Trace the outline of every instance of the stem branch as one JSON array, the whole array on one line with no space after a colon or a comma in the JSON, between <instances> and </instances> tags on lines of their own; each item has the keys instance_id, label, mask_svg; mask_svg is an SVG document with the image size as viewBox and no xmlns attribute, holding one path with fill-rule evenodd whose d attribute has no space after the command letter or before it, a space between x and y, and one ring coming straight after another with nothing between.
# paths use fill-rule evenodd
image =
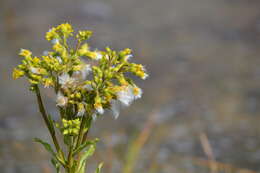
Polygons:
<instances>
[{"instance_id":1,"label":"stem branch","mask_svg":"<svg viewBox=\"0 0 260 173\"><path fill-rule=\"evenodd\" d=\"M38 85L36 85L35 88L35 90L37 98L39 109L46 125L49 131L51 136L56 149L57 153L61 154L63 160L64 158L64 154L61 149L55 134L55 131L48 117L44 107L40 92Z\"/></svg>"}]
</instances>

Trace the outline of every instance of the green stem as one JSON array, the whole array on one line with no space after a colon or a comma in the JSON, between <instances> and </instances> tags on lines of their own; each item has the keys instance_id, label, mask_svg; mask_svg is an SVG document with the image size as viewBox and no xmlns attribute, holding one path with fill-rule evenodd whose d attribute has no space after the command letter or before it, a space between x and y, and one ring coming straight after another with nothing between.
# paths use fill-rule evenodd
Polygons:
<instances>
[{"instance_id":1,"label":"green stem","mask_svg":"<svg viewBox=\"0 0 260 173\"><path fill-rule=\"evenodd\" d=\"M73 154L72 156L73 148L73 141L71 141L70 144L68 158L67 157L68 162L68 166L70 171L72 170L73 164Z\"/></svg>"},{"instance_id":2,"label":"green stem","mask_svg":"<svg viewBox=\"0 0 260 173\"><path fill-rule=\"evenodd\" d=\"M83 115L81 123L78 137L76 145L75 149L76 148L77 149L82 142L83 137L84 135L84 131L85 125L87 121L87 119L86 115Z\"/></svg>"},{"instance_id":3,"label":"green stem","mask_svg":"<svg viewBox=\"0 0 260 173\"><path fill-rule=\"evenodd\" d=\"M90 130L91 122L92 120L90 116L89 122L86 123L88 123L88 127L87 131L83 136L82 141L86 141L88 134Z\"/></svg>"},{"instance_id":4,"label":"green stem","mask_svg":"<svg viewBox=\"0 0 260 173\"><path fill-rule=\"evenodd\" d=\"M55 134L55 131L48 117L44 107L40 92L38 85L36 85L35 88L35 90L37 98L39 109L46 125L49 131L51 136L57 152L58 153L61 155L63 160L64 160L64 154L61 149Z\"/></svg>"}]
</instances>

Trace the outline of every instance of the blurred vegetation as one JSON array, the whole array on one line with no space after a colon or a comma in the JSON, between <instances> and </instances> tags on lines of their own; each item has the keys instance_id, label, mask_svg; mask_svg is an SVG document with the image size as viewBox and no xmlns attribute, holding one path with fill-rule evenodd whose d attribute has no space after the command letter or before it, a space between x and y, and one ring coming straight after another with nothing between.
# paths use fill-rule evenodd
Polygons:
<instances>
[{"instance_id":1,"label":"blurred vegetation","mask_svg":"<svg viewBox=\"0 0 260 173\"><path fill-rule=\"evenodd\" d=\"M105 161L104 170L109 173L115 173L125 171L140 172L181 173L236 172L245 173L260 171L260 130L259 126L260 100L260 73L259 69L260 61L260 32L259 28L260 14L260 1L256 0L245 1L241 0L141 0L131 0L127 1L115 0L77 0L73 1L31 0L26 1L12 0L1 0L0 5L0 71L1 77L0 88L0 168L2 173L18 173L39 172L48 173L53 171L48 160L48 154L43 151L41 147L31 141L36 135L48 140L47 132L41 124L41 119L37 111L34 98L22 86L27 84L22 80L17 83L11 80L11 69L21 61L16 54L20 48L29 47L35 52L40 54L47 45L46 41L31 38L43 38L45 32L49 27L66 21L70 22L78 28L94 30L96 35L90 44L101 48L109 45L118 49L129 47L133 48L135 57L142 63L147 65L147 69L151 77L140 86L145 90L143 98L128 109L123 112L121 117L115 122L108 116L102 117L102 121L95 122L97 127L89 133L93 136L100 136L103 140L99 146L100 151L95 156L89 169L93 171L99 161ZM44 98L50 107L54 105L52 92L47 92L48 97ZM146 123L156 111L156 115L150 130L146 130Z\"/></svg>"}]
</instances>

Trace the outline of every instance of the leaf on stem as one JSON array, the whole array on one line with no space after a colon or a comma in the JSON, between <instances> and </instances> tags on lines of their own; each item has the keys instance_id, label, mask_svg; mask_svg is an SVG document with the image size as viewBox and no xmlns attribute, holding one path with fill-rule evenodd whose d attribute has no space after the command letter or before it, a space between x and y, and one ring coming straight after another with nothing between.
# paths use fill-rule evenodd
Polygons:
<instances>
[{"instance_id":1,"label":"leaf on stem","mask_svg":"<svg viewBox=\"0 0 260 173\"><path fill-rule=\"evenodd\" d=\"M103 163L100 163L97 168L95 172L96 173L100 173L101 171L102 166L103 168Z\"/></svg>"},{"instance_id":2,"label":"leaf on stem","mask_svg":"<svg viewBox=\"0 0 260 173\"><path fill-rule=\"evenodd\" d=\"M93 144L91 145L90 145L88 149L84 152L80 160L79 161L78 172L84 167L86 159L93 155L95 150L96 146L97 145Z\"/></svg>"},{"instance_id":3,"label":"leaf on stem","mask_svg":"<svg viewBox=\"0 0 260 173\"><path fill-rule=\"evenodd\" d=\"M57 158L53 158L52 157L51 162L56 169L56 171L57 173L61 173L61 170L60 169L61 165L59 163L56 159Z\"/></svg>"},{"instance_id":4,"label":"leaf on stem","mask_svg":"<svg viewBox=\"0 0 260 173\"><path fill-rule=\"evenodd\" d=\"M49 152L54 156L56 157L56 154L53 150L50 144L46 142L45 142L38 138L34 138L34 141L39 143L43 145L45 149Z\"/></svg>"},{"instance_id":5,"label":"leaf on stem","mask_svg":"<svg viewBox=\"0 0 260 173\"><path fill-rule=\"evenodd\" d=\"M86 141L86 142L82 144L77 148L73 151L73 156L74 156L80 152L88 146L91 145L95 145L96 143L97 141L98 143L98 139L94 139L96 140Z\"/></svg>"}]
</instances>

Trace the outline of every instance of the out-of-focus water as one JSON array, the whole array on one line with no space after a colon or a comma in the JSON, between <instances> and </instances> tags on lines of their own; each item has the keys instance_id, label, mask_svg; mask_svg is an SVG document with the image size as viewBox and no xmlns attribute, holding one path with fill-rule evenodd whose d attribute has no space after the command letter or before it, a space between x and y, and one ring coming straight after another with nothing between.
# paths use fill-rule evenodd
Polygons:
<instances>
[{"instance_id":1,"label":"out-of-focus water","mask_svg":"<svg viewBox=\"0 0 260 173\"><path fill-rule=\"evenodd\" d=\"M133 138L143 129L144 125L151 115L155 111L154 125L138 161L135 172L152 172L165 173L208 172L208 168L196 163L196 159L206 159L200 140L200 135L204 133L208 138L216 160L236 167L260 171L260 130L259 126L260 110L260 1L254 0L247 1L239 0L131 0L126 1L118 0L56 0L29 0L25 1L13 0L1 0L0 5L0 95L0 173L17 173L40 172L47 173L53 170L48 162L49 156L39 145L32 142L32 138L37 136L45 139L49 137L38 112L34 95L27 90L27 84L25 80L12 81L11 76L12 68L21 61L17 55L20 48L30 48L37 56L50 47L44 39L44 34L51 26L65 22L69 22L74 25L76 29L92 29L94 33L91 43L94 47L103 48L107 46L117 49L128 47L133 48L135 61L145 64L150 76L147 81L138 81L144 92L143 99L138 101L122 112L120 118L115 121L108 115L99 119L92 130L91 136L103 139L98 147L99 151L92 161L95 165L99 160L108 163L105 167L104 172L120 172L123 166L126 149ZM53 97L46 91L45 100L51 113L55 114Z\"/></svg>"}]
</instances>

